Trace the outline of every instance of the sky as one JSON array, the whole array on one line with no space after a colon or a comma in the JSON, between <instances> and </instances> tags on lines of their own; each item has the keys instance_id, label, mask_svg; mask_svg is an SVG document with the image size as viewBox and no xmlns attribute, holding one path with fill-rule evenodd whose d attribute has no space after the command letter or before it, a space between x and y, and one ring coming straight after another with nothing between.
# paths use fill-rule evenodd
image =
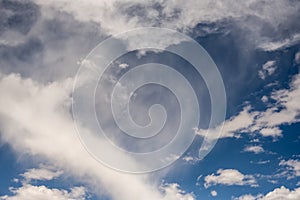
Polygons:
<instances>
[{"instance_id":1,"label":"sky","mask_svg":"<svg viewBox=\"0 0 300 200\"><path fill-rule=\"evenodd\" d=\"M127 0L0 0L0 200L52 199L57 200L204 200L208 199L233 200L300 200L300 73L300 2L296 0L273 0L269 1L247 0L239 2L231 0L151 0L147 1Z\"/></svg>"}]
</instances>

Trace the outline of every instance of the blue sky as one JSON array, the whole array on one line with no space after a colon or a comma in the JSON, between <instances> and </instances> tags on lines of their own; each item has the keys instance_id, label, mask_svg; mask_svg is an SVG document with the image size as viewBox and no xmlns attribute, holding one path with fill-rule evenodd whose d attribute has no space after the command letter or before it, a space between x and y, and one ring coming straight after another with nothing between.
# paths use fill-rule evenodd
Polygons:
<instances>
[{"instance_id":1,"label":"blue sky","mask_svg":"<svg viewBox=\"0 0 300 200\"><path fill-rule=\"evenodd\" d=\"M74 200L92 199L109 200L155 199L162 200L201 200L206 199L263 200L285 199L292 200L300 199L300 103L300 30L299 19L300 2L292 0L276 0L268 2L254 0L239 2L229 0L221 1L165 1L155 0L146 2L110 0L99 1L35 0L0 0L0 199L7 200L45 199ZM151 138L151 143L140 139L131 144L127 135L123 136L113 118L108 99L121 76L143 63L158 63L170 66L182 74L188 80L196 94L201 116L199 127L193 129L194 141L181 157L177 157L173 164L163 169L145 174L130 174L111 169L94 158L78 137L76 130L86 130L85 124L79 124L72 108L73 85L80 66L98 64L91 59L96 53L86 57L96 45L113 35L141 27L157 27L175 30L192 38L204 48L217 66L223 81L227 100L226 115L222 131L216 143L208 155L200 159L198 153L204 138L213 142L218 129L211 128L209 134L205 136L212 112L209 91L205 81L187 60L173 53L155 50L131 51L113 61L100 80L95 96L97 100L96 114L107 132L111 131L109 138L128 151L146 151L158 148L172 137L178 126L182 112L178 108L180 103L169 88L151 84L139 88L131 99L130 113L137 124L142 125L149 123L148 109L155 104L161 104L167 113L167 119L161 136ZM120 166L130 166L143 167L142 163L134 163L126 156L109 151L105 151L109 157L117 159ZM178 38L167 37L155 42L166 48L183 44ZM83 111L78 110L87 124L92 118ZM95 142L92 128L89 142ZM89 100L83 95L79 104ZM173 84L178 86L179 79L173 79ZM168 79L164 74L156 74L163 79ZM104 56L114 52L102 51ZM96 148L101 152L103 142ZM141 77L148 79L150 73ZM158 158L147 164L156 163ZM196 110L188 117L195 116ZM150 34L149 38L158 37ZM146 41L137 41L141 44Z\"/></svg>"}]
</instances>

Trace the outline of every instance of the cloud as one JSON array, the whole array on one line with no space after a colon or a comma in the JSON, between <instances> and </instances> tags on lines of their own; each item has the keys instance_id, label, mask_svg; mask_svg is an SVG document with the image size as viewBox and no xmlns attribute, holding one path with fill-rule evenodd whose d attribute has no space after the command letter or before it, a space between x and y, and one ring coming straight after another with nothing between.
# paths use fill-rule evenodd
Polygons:
<instances>
[{"instance_id":1,"label":"cloud","mask_svg":"<svg viewBox=\"0 0 300 200\"><path fill-rule=\"evenodd\" d=\"M268 193L265 195L260 194L255 196L249 194L241 196L237 198L234 198L234 200L282 200L280 199L289 200L296 200L300 199L300 188L296 188L293 190L291 190L283 186L279 187L281 188L276 188L272 191Z\"/></svg>"},{"instance_id":2,"label":"cloud","mask_svg":"<svg viewBox=\"0 0 300 200\"><path fill-rule=\"evenodd\" d=\"M245 194L247 195L243 195L237 198L234 198L234 200L257 200L258 196L254 196L250 194Z\"/></svg>"},{"instance_id":3,"label":"cloud","mask_svg":"<svg viewBox=\"0 0 300 200\"><path fill-rule=\"evenodd\" d=\"M253 130L260 130L260 133L264 136L271 136L269 135L279 136L281 135L281 131L279 128L280 125L294 123L299 121L298 116L300 112L300 106L297 102L300 96L300 74L296 74L292 79L289 89L283 89L275 91L271 94L270 98L277 102L273 106L264 111L258 113L257 117L254 124L250 129Z\"/></svg>"},{"instance_id":4,"label":"cloud","mask_svg":"<svg viewBox=\"0 0 300 200\"><path fill-rule=\"evenodd\" d=\"M165 196L166 199L171 200L195 200L195 198L193 194L191 193L186 193L185 191L181 190L179 185L177 183L174 183L170 184L166 184L162 186L161 185L161 190L164 192Z\"/></svg>"},{"instance_id":5,"label":"cloud","mask_svg":"<svg viewBox=\"0 0 300 200\"><path fill-rule=\"evenodd\" d=\"M122 69L125 69L130 66L126 63L122 63L118 65L120 66L119 67Z\"/></svg>"},{"instance_id":6,"label":"cloud","mask_svg":"<svg viewBox=\"0 0 300 200\"><path fill-rule=\"evenodd\" d=\"M277 127L273 127L269 128L269 127L267 128L262 128L260 131L261 135L265 137L271 136L272 137L281 137L282 135L282 131Z\"/></svg>"},{"instance_id":7,"label":"cloud","mask_svg":"<svg viewBox=\"0 0 300 200\"><path fill-rule=\"evenodd\" d=\"M258 186L255 179L252 175L245 175L235 169L219 169L216 174L212 174L205 177L205 181L204 185L206 189L207 188L211 186L216 185L218 184L231 186L232 185L249 185L252 187L256 187Z\"/></svg>"},{"instance_id":8,"label":"cloud","mask_svg":"<svg viewBox=\"0 0 300 200\"><path fill-rule=\"evenodd\" d=\"M290 27L297 27L298 11L300 7L298 2L280 0L272 2L272 4L266 4L258 0L249 1L237 3L233 0L217 1L212 1L206 0L197 2L190 0L179 0L175 2L171 0L162 1L158 0L147 1L142 3L136 0L124 0L126 1L114 0L96 1L88 0L84 1L80 0L70 2L66 0L53 0L49 1L39 0L36 2L43 8L53 8L57 10L71 14L77 20L81 22L91 22L99 24L106 34L116 34L133 28L157 26L174 29L182 30L187 32L202 23L211 24L230 20L242 30L241 33L245 36L245 40L249 40L259 48L268 51L284 48L296 43L299 39L299 35L295 34L297 28ZM284 35L284 30L291 30ZM207 28L203 26L203 31ZM273 13L276 9L276 14Z\"/></svg>"},{"instance_id":9,"label":"cloud","mask_svg":"<svg viewBox=\"0 0 300 200\"><path fill-rule=\"evenodd\" d=\"M147 176L138 177L120 174L102 166L89 157L82 147L74 133L72 120L69 112L70 108L71 79L64 79L74 74L77 68L76 61L90 49L103 35L116 33L133 28L143 26L158 26L182 29L189 29L200 22L215 22L233 18L248 27L251 34L259 33L262 27L260 23L258 28L248 21L248 16L254 16L276 29L278 24L283 24L284 20L299 10L299 4L290 4L285 1L277 1L269 5L257 1L245 2L237 4L233 1L216 2L204 1L199 2L191 1L165 1L161 2L161 11L155 8L157 1L150 1L144 4L134 0L116 1L65 1L36 1L40 6L42 17L34 5L35 14L26 10L24 16L31 15L30 23L25 26L14 24L10 31L6 29L0 37L6 39L1 42L3 55L10 55L8 60L3 56L2 70L8 74L14 70L22 74L21 76L11 75L2 77L0 83L1 92L0 107L0 121L1 139L10 144L20 154L24 153L41 158L51 163L53 162L75 176L95 186L100 192L106 193L116 200L121 195L126 199L157 199L164 198L154 185L150 183ZM247 131L247 127L259 131L264 136L281 137L279 125L283 123L292 123L296 121L294 115L298 110L286 107L281 110L270 110L270 114L288 110L283 122L275 124L264 123L270 117L254 111L250 107L246 107L239 114L229 119L222 137L239 137L239 134ZM252 126L256 118L264 118L257 127ZM271 44L270 38L264 38L265 44ZM272 15L274 8L279 8L276 16ZM261 34L258 41L262 41ZM46 83L41 84L35 80ZM26 79L20 77L31 77ZM50 79L52 83L47 83ZM135 192L132 188L137 188ZM89 38L98 38L94 40Z\"/></svg>"},{"instance_id":10,"label":"cloud","mask_svg":"<svg viewBox=\"0 0 300 200\"><path fill-rule=\"evenodd\" d=\"M79 186L81 187L73 187L67 190L63 189L54 188L50 188L44 185L33 185L28 183L32 180L38 180L49 181L55 179L63 173L60 171L55 171L53 167L49 167L44 166L44 167L29 169L25 173L21 174L22 178L21 183L22 185L18 187L10 187L9 189L12 194L8 195L0 196L0 200L30 200L34 199L53 200L85 200L87 195L86 196L87 191L85 187ZM52 170L49 169L52 168ZM18 183L18 179L17 180Z\"/></svg>"},{"instance_id":11,"label":"cloud","mask_svg":"<svg viewBox=\"0 0 300 200\"><path fill-rule=\"evenodd\" d=\"M295 56L294 61L296 64L300 64L300 51L296 53Z\"/></svg>"},{"instance_id":12,"label":"cloud","mask_svg":"<svg viewBox=\"0 0 300 200\"><path fill-rule=\"evenodd\" d=\"M281 188L277 188L270 192L265 195L261 194L255 195L254 196L249 194L240 196L240 197L234 199L237 200L252 200L250 199L257 200L281 200L279 199L295 200L300 198L300 188L296 188L293 190L291 190L283 186L279 187ZM270 175L264 176L266 175L261 175L259 176L264 177L268 179L279 178L285 178L289 179L299 177L300 175L300 161L298 160L290 159L288 160L282 160L279 162L279 166L281 166L285 167L281 173ZM268 180L268 182L275 184L279 182L275 180Z\"/></svg>"},{"instance_id":13,"label":"cloud","mask_svg":"<svg viewBox=\"0 0 300 200\"><path fill-rule=\"evenodd\" d=\"M262 160L257 162L251 161L249 162L251 163L262 165L265 164L270 163L270 160Z\"/></svg>"},{"instance_id":14,"label":"cloud","mask_svg":"<svg viewBox=\"0 0 300 200\"><path fill-rule=\"evenodd\" d=\"M283 166L287 167L287 170L292 173L292 177L296 177L300 176L300 160L296 160L290 159L286 161L285 160L281 160L279 164L281 166Z\"/></svg>"},{"instance_id":15,"label":"cloud","mask_svg":"<svg viewBox=\"0 0 300 200\"><path fill-rule=\"evenodd\" d=\"M280 50L286 48L287 48L298 43L299 43L300 39L300 34L298 33L297 33L288 38L286 38L282 40L271 42L264 42L260 44L259 43L259 48L265 51L273 51Z\"/></svg>"},{"instance_id":16,"label":"cloud","mask_svg":"<svg viewBox=\"0 0 300 200\"><path fill-rule=\"evenodd\" d=\"M30 155L35 159L43 160L54 165L73 176L74 178L91 186L92 191L99 195L107 195L114 199L119 199L121 195L123 200L140 199L160 199L167 200L172 199L172 195L164 196L159 189L157 185L150 181L148 175L134 175L117 172L101 164L90 156L90 155L83 147L75 131L72 116L70 112L71 101L70 96L72 89L72 79L45 84L41 84L30 79L23 79L18 75L12 74L8 76L0 76L0 90L2 91L0 102L0 121L1 141L10 144L17 153ZM46 173L41 176L41 170L30 170L24 177L39 178L47 178ZM110 155L120 156L119 160L123 162L132 162L125 157L113 153Z\"/></svg>"},{"instance_id":17,"label":"cloud","mask_svg":"<svg viewBox=\"0 0 300 200\"><path fill-rule=\"evenodd\" d=\"M279 187L281 188L277 188L267 194L263 197L262 196L261 200L275 200L279 199L292 200L296 200L300 199L300 188L297 188L293 190L289 190L289 189L283 186Z\"/></svg>"},{"instance_id":18,"label":"cloud","mask_svg":"<svg viewBox=\"0 0 300 200\"><path fill-rule=\"evenodd\" d=\"M56 171L44 168L34 168L26 171L25 173L24 173L20 175L25 178L25 181L38 180L51 180L60 176L64 172L60 171Z\"/></svg>"},{"instance_id":19,"label":"cloud","mask_svg":"<svg viewBox=\"0 0 300 200\"><path fill-rule=\"evenodd\" d=\"M49 7L45 7L38 5L36 1L22 1L18 0L8 1L0 1L0 16L1 20L0 25L0 63L1 67L0 71L4 74L17 73L24 77L30 78L37 81L45 83L64 79L75 75L78 68L77 61L83 59L89 52L92 48L107 36L100 28L99 24L88 22L84 23L76 20L73 16L65 12L59 11ZM10 24L15 24L12 28ZM11 21L7 21L11 18Z\"/></svg>"},{"instance_id":20,"label":"cloud","mask_svg":"<svg viewBox=\"0 0 300 200\"><path fill-rule=\"evenodd\" d=\"M256 111L249 105L245 106L241 112L225 121L222 132L219 138L223 138L238 137L243 133L260 133L261 136L266 137L271 137L275 138L282 137L282 131L280 128L281 125L290 124L294 123L299 122L300 106L298 100L300 97L300 74L296 74L291 80L289 89L283 89L275 91L267 98L271 98L275 103L271 104L266 110L262 111ZM206 136L207 130L199 130L195 129L196 133L201 136L211 137L212 140L217 139L219 134L212 134ZM221 129L218 126L216 130ZM215 131L212 129L212 133Z\"/></svg>"},{"instance_id":21,"label":"cloud","mask_svg":"<svg viewBox=\"0 0 300 200\"><path fill-rule=\"evenodd\" d=\"M35 199L52 200L85 200L86 192L84 187L74 187L69 190L71 191L63 190L64 189L49 188L43 185L39 186L35 186L28 184L26 184L21 187L17 188L12 188L11 191L14 194L11 196L6 195L4 196L0 196L0 200L31 200Z\"/></svg>"},{"instance_id":22,"label":"cloud","mask_svg":"<svg viewBox=\"0 0 300 200\"><path fill-rule=\"evenodd\" d=\"M199 158L198 157L188 156L189 155L182 157L182 160L186 162L186 163L190 163L193 164L197 162L198 160L199 162Z\"/></svg>"},{"instance_id":23,"label":"cloud","mask_svg":"<svg viewBox=\"0 0 300 200\"><path fill-rule=\"evenodd\" d=\"M269 99L268 98L265 94L261 99L263 103L264 101L264 103L268 102Z\"/></svg>"},{"instance_id":24,"label":"cloud","mask_svg":"<svg viewBox=\"0 0 300 200\"><path fill-rule=\"evenodd\" d=\"M30 1L18 1L16 0L12 1L4 0L0 2L0 15L1 19L0 26L0 35L8 29L16 31L23 35L27 34L30 30L33 25L37 22L38 18L40 15L39 8L37 5ZM12 42L14 41L8 41L8 43Z\"/></svg>"},{"instance_id":25,"label":"cloud","mask_svg":"<svg viewBox=\"0 0 300 200\"><path fill-rule=\"evenodd\" d=\"M284 89L276 91L271 94L271 98L276 101L276 105L272 107L263 112L259 113L254 125L253 128L257 130L264 130L260 133L267 135L269 135L271 131L268 129L272 129L275 136L282 134L278 130L279 126L285 124L289 124L294 123L299 121L298 115L300 114L300 106L297 102L300 97L300 74L296 74L293 78L290 84L290 89ZM266 130L260 128L262 128L268 128Z\"/></svg>"},{"instance_id":26,"label":"cloud","mask_svg":"<svg viewBox=\"0 0 300 200\"><path fill-rule=\"evenodd\" d=\"M246 128L253 124L254 118L255 117L257 113L252 113L250 112L251 108L250 106L245 106L242 111L236 115L231 117L230 119L226 120L223 126L222 132L220 136L220 138L234 137L239 137L239 133L243 132L245 129ZM206 136L207 130L199 129L200 130L195 130L198 135L202 136ZM211 139L217 139L219 134L213 132L215 131L213 129L212 132L209 136L208 134L207 137L211 137ZM215 130L219 130L218 128Z\"/></svg>"},{"instance_id":27,"label":"cloud","mask_svg":"<svg viewBox=\"0 0 300 200\"><path fill-rule=\"evenodd\" d=\"M259 146L249 146L245 147L243 151L246 152L252 152L256 154L263 153L264 151L263 147Z\"/></svg>"},{"instance_id":28,"label":"cloud","mask_svg":"<svg viewBox=\"0 0 300 200\"><path fill-rule=\"evenodd\" d=\"M266 77L272 75L275 71L277 67L276 65L276 61L272 60L270 61L268 61L263 65L261 70L259 70L258 74L260 78L264 80Z\"/></svg>"},{"instance_id":29,"label":"cloud","mask_svg":"<svg viewBox=\"0 0 300 200\"><path fill-rule=\"evenodd\" d=\"M218 193L214 190L212 190L211 193L212 196L214 197L218 195Z\"/></svg>"}]
</instances>

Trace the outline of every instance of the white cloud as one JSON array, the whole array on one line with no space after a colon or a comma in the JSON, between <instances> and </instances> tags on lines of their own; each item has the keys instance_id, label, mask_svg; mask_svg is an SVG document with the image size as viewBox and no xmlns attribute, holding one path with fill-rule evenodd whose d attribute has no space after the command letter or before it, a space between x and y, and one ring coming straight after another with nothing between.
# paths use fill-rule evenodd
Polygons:
<instances>
[{"instance_id":1,"label":"white cloud","mask_svg":"<svg viewBox=\"0 0 300 200\"><path fill-rule=\"evenodd\" d=\"M288 200L299 200L300 198L300 188L297 188L293 190L291 190L283 186L279 187L281 188L276 188L272 191L268 193L265 195L260 194L255 196L249 194L241 196L237 198L234 198L234 200L283 200L281 199Z\"/></svg>"},{"instance_id":2,"label":"white cloud","mask_svg":"<svg viewBox=\"0 0 300 200\"><path fill-rule=\"evenodd\" d=\"M0 104L0 119L1 141L10 144L17 153L22 154L26 154L38 157L58 167L80 181L90 184L95 193L108 195L113 199L118 199L121 195L123 200L142 199L160 199L167 200L172 199L162 194L157 185L151 184L147 175L143 175L139 176L117 172L104 166L91 157L89 153L85 150L76 134L70 110L71 103L70 98L72 87L72 80L69 79L64 81L50 83L45 85L35 82L30 79L22 79L19 75L11 74L12 75L0 77L0 89L1 93ZM125 158L120 157L120 162L131 162ZM40 174L34 178L48 177ZM33 173L29 173L29 177L34 177Z\"/></svg>"},{"instance_id":3,"label":"white cloud","mask_svg":"<svg viewBox=\"0 0 300 200\"><path fill-rule=\"evenodd\" d=\"M289 189L284 187L284 186L279 187L281 188L277 188L265 195L265 196L259 199L264 200L279 200L283 199L288 200L299 200L300 198L300 188L296 188L295 190L289 190Z\"/></svg>"},{"instance_id":4,"label":"white cloud","mask_svg":"<svg viewBox=\"0 0 300 200\"><path fill-rule=\"evenodd\" d=\"M126 69L129 65L126 63L122 63L118 65L120 66L119 67L122 69Z\"/></svg>"},{"instance_id":5,"label":"white cloud","mask_svg":"<svg viewBox=\"0 0 300 200\"><path fill-rule=\"evenodd\" d=\"M236 115L225 121L222 132L219 138L236 137L240 137L241 133L252 133L256 132L260 133L264 137L271 137L276 138L282 136L282 130L280 129L280 125L289 124L295 123L299 121L298 115L300 114L300 104L297 102L300 98L300 74L296 74L292 79L289 89L283 89L275 91L268 97L272 99L277 102L270 106L267 110L263 111L256 111L252 109L250 105L245 106L241 112ZM201 136L205 136L208 130L204 130L196 130L196 133ZM213 137L210 139L217 139L218 134L211 134L206 137ZM215 130L219 130L219 126L218 128Z\"/></svg>"},{"instance_id":6,"label":"white cloud","mask_svg":"<svg viewBox=\"0 0 300 200\"><path fill-rule=\"evenodd\" d=\"M285 160L281 160L279 164L281 166L286 166L287 168L287 170L291 171L294 177L295 175L296 177L300 176L300 160L296 160L290 159L286 161Z\"/></svg>"},{"instance_id":7,"label":"white cloud","mask_svg":"<svg viewBox=\"0 0 300 200\"><path fill-rule=\"evenodd\" d=\"M118 33L136 27L137 22L137 18L126 19L118 9L116 5L118 1L114 0L98 1L93 1L89 0L85 1L80 0L69 2L71 1L62 1L54 0L50 1L38 0L38 4L43 6L43 10L48 11L46 10L52 7L58 10L67 12L73 15L75 19L83 22L88 22L92 21L93 22L100 23L103 28L106 32L111 33ZM130 1L133 2L135 1Z\"/></svg>"},{"instance_id":8,"label":"white cloud","mask_svg":"<svg viewBox=\"0 0 300 200\"><path fill-rule=\"evenodd\" d=\"M139 198L160 199L160 194L148 182L147 177L138 178L133 176L120 174L103 167L93 160L89 159L89 155L81 148L81 144L76 137L73 129L72 120L69 114L70 81L58 82L46 85L41 85L29 79L24 80L13 75L0 80L1 93L0 106L0 125L1 135L5 141L9 143L20 153L28 153L34 156L38 155L45 159L58 164L79 177L90 177L92 182L101 183L101 189L108 190L114 198L118 198L117 194L121 194L123 198L134 199L136 192L128 186L136 185L137 191L141 191ZM173 28L192 27L199 22L213 22L228 18L240 19L245 16L252 15L272 24L276 27L290 13L296 12L300 9L283 1L277 1L270 5L262 4L258 1L251 1L237 4L233 1L216 2L206 1L197 2L193 1L163 1L164 9L164 16L171 16L175 9L180 9L179 19L161 21L162 26ZM116 33L146 24L148 26L155 25L155 20L150 24L148 19L145 23L141 22L138 16L126 18L117 8L117 1L85 1L81 0L73 1L44 1L40 0L39 3L47 6L42 7L42 16L52 14L43 11L53 7L73 14L77 20L99 22L102 28L109 33ZM244 132L252 123L256 114L249 109L230 119L225 127L224 137L232 137L237 136L236 132ZM153 9L146 9L146 15L154 19L158 19L158 13ZM56 57L52 55L45 58L52 65ZM275 7L280 8L276 16L272 14ZM258 128L265 127L270 129L275 127L262 124ZM137 3L141 1L126 0L125 3ZM279 135L264 131L264 135ZM291 123L290 119L282 123ZM74 52L68 52L71 56ZM74 162L78 160L83 163ZM155 1L151 1L148 6ZM64 49L60 51L65 53Z\"/></svg>"},{"instance_id":9,"label":"white cloud","mask_svg":"<svg viewBox=\"0 0 300 200\"><path fill-rule=\"evenodd\" d=\"M295 56L294 61L296 64L300 64L300 51L296 53Z\"/></svg>"},{"instance_id":10,"label":"white cloud","mask_svg":"<svg viewBox=\"0 0 300 200\"><path fill-rule=\"evenodd\" d=\"M250 161L250 163L258 164L262 165L265 164L270 163L270 160L263 160L256 162Z\"/></svg>"},{"instance_id":11,"label":"white cloud","mask_svg":"<svg viewBox=\"0 0 300 200\"><path fill-rule=\"evenodd\" d=\"M6 196L0 196L0 199L7 200L22 200L41 199L45 200L49 199L60 200L85 200L86 194L86 188L82 187L73 187L68 191L63 189L49 188L43 185L39 186L35 186L27 183L28 180L51 180L55 178L60 175L61 175L62 171L57 171L55 172L48 169L40 168L38 169L32 169L28 170L23 174L20 175L26 180L22 182L22 186L18 188L9 188L13 194L13 196L4 195ZM165 194L163 199L170 200L194 200L194 196L192 193L188 193L181 189L177 183L167 184L167 183L160 186L159 189Z\"/></svg>"},{"instance_id":12,"label":"white cloud","mask_svg":"<svg viewBox=\"0 0 300 200\"><path fill-rule=\"evenodd\" d=\"M185 156L181 159L184 161L188 163L192 163L192 164L200 160L199 159L198 157L189 156Z\"/></svg>"},{"instance_id":13,"label":"white cloud","mask_svg":"<svg viewBox=\"0 0 300 200\"><path fill-rule=\"evenodd\" d=\"M53 200L85 200L86 194L86 188L81 186L82 187L73 187L67 190L64 189L50 188L44 185L37 186L28 183L32 180L40 180L47 181L52 180L62 174L62 171L55 171L53 167L47 166L42 166L39 168L28 169L25 173L21 174L22 178L20 187L10 187L9 189L13 195L8 195L0 196L0 200L30 200L34 199ZM19 179L16 179L15 182L19 182Z\"/></svg>"},{"instance_id":14,"label":"white cloud","mask_svg":"<svg viewBox=\"0 0 300 200\"><path fill-rule=\"evenodd\" d=\"M247 152L252 152L256 154L263 153L264 151L263 147L259 146L248 146L244 148L244 151Z\"/></svg>"},{"instance_id":15,"label":"white cloud","mask_svg":"<svg viewBox=\"0 0 300 200\"><path fill-rule=\"evenodd\" d=\"M213 141L217 139L234 137L237 138L241 137L241 134L246 133L250 133L259 134L264 137L272 137L274 141L283 136L280 127L282 125L290 124L295 123L300 121L299 114L300 116L300 105L297 100L300 99L300 74L296 74L292 79L289 89L283 89L275 91L271 94L269 98L276 102L268 106L270 107L263 111L256 111L249 105L245 106L237 115L233 116L224 122L223 129L221 126L214 129L209 130L201 129L195 129L195 133L201 137L205 137L209 140ZM206 149L205 145L199 150ZM258 150L258 147L255 148Z\"/></svg>"},{"instance_id":16,"label":"white cloud","mask_svg":"<svg viewBox=\"0 0 300 200\"><path fill-rule=\"evenodd\" d=\"M212 189L211 194L213 197L217 196L218 193L214 190L213 191Z\"/></svg>"},{"instance_id":17,"label":"white cloud","mask_svg":"<svg viewBox=\"0 0 300 200\"><path fill-rule=\"evenodd\" d=\"M257 200L258 197L259 199L259 196L254 196L250 194L245 194L247 195L243 195L237 198L234 198L234 200Z\"/></svg>"},{"instance_id":18,"label":"white cloud","mask_svg":"<svg viewBox=\"0 0 300 200\"><path fill-rule=\"evenodd\" d=\"M245 175L238 171L239 170L231 169L219 169L216 174L212 174L205 177L205 181L204 185L206 189L207 188L213 185L221 184L224 185L249 185L252 187L256 187L258 186L255 179L252 175Z\"/></svg>"},{"instance_id":19,"label":"white cloud","mask_svg":"<svg viewBox=\"0 0 300 200\"><path fill-rule=\"evenodd\" d=\"M84 187L75 187L70 189L70 191L59 189L53 188L48 188L45 186L35 186L28 184L26 184L21 187L17 188L12 188L11 191L13 194L13 196L7 196L9 195L1 196L0 197L1 200L31 200L35 199L52 200L85 200L85 194L86 192Z\"/></svg>"},{"instance_id":20,"label":"white cloud","mask_svg":"<svg viewBox=\"0 0 300 200\"><path fill-rule=\"evenodd\" d=\"M245 129L246 128L253 124L253 121L256 114L255 112L250 112L251 107L250 106L246 106L241 112L227 120L226 121L224 124L220 138L235 137L239 137L239 133L243 132ZM200 129L201 130L196 130L196 133L201 136L205 136L207 131L208 130L204 130ZM218 139L213 137L217 136L219 135L213 133L214 129L213 131L212 129L212 134L206 136L208 137L212 137L211 139Z\"/></svg>"},{"instance_id":21,"label":"white cloud","mask_svg":"<svg viewBox=\"0 0 300 200\"><path fill-rule=\"evenodd\" d=\"M72 14L76 20L84 22L92 22L99 23L104 31L109 34L114 34L138 27L149 27L158 26L175 29L184 30L189 30L194 27L199 23L213 23L228 19L233 20L244 32L251 40L251 44L256 44L259 48L270 51L289 46L299 41L299 35L295 34L289 38L284 38L275 42L273 37L267 37L264 33L266 25L271 28L275 33L280 29L280 25L284 24L297 13L300 7L298 3L282 0L275 1L270 4L266 4L258 0L254 0L244 1L237 4L235 1L231 0L220 1L216 0L212 1L208 0L199 1L185 0L174 1L170 0L163 1L159 0L154 0L143 2L136 0L105 0L101 1L83 0L70 1L66 0L54 0L50 1L38 0L38 4L42 5L44 9L43 14L47 9L52 8ZM155 5L161 4L161 9L157 10ZM276 15L273 14L276 9Z\"/></svg>"},{"instance_id":22,"label":"white cloud","mask_svg":"<svg viewBox=\"0 0 300 200\"><path fill-rule=\"evenodd\" d=\"M21 176L25 178L25 181L38 180L51 180L60 176L63 172L61 171L54 171L49 169L43 168L34 168L26 171L25 173L21 174Z\"/></svg>"},{"instance_id":23,"label":"white cloud","mask_svg":"<svg viewBox=\"0 0 300 200\"><path fill-rule=\"evenodd\" d=\"M300 97L300 74L296 74L293 78L292 82L290 84L290 89L284 89L276 91L272 93L271 98L276 101L276 105L272 107L263 112L260 113L255 121L254 129L258 130L265 127L268 128L260 133L267 135L272 134L270 129L272 129L275 136L277 136L281 134L278 129L278 126L285 124L289 124L294 123L299 121L299 118L297 118L300 112L300 106L298 100Z\"/></svg>"},{"instance_id":24,"label":"white cloud","mask_svg":"<svg viewBox=\"0 0 300 200\"><path fill-rule=\"evenodd\" d=\"M261 98L262 102L266 103L267 102L269 98L265 95Z\"/></svg>"},{"instance_id":25,"label":"white cloud","mask_svg":"<svg viewBox=\"0 0 300 200\"><path fill-rule=\"evenodd\" d=\"M272 60L270 61L268 61L263 65L261 70L259 70L258 74L260 78L264 80L266 77L272 75L275 71L277 67L276 65L276 61Z\"/></svg>"},{"instance_id":26,"label":"white cloud","mask_svg":"<svg viewBox=\"0 0 300 200\"><path fill-rule=\"evenodd\" d=\"M275 137L281 137L282 135L282 131L277 127L273 127L269 128L263 128L258 132L260 132L262 136L266 137L270 136Z\"/></svg>"},{"instance_id":27,"label":"white cloud","mask_svg":"<svg viewBox=\"0 0 300 200\"><path fill-rule=\"evenodd\" d=\"M169 200L195 200L195 198L193 194L191 193L186 193L185 191L181 190L179 185L177 183L173 183L171 184L166 184L162 186L161 185L161 189L165 194L165 198Z\"/></svg>"},{"instance_id":28,"label":"white cloud","mask_svg":"<svg viewBox=\"0 0 300 200\"><path fill-rule=\"evenodd\" d=\"M286 38L282 40L276 41L275 42L273 41L264 42L260 44L259 43L259 48L264 50L265 51L273 51L283 49L291 46L297 44L300 40L300 34L295 34L290 37L291 38Z\"/></svg>"}]
</instances>

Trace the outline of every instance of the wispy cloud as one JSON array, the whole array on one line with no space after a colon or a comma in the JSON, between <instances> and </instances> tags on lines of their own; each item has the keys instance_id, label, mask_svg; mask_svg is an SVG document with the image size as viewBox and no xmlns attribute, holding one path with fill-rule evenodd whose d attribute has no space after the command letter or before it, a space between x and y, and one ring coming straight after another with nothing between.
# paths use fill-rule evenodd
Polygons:
<instances>
[{"instance_id":1,"label":"wispy cloud","mask_svg":"<svg viewBox=\"0 0 300 200\"><path fill-rule=\"evenodd\" d=\"M101 191L105 190L114 199L119 199L120 194L124 200L137 198L144 199L161 199L168 200L173 197L164 196L157 185L151 184L148 175L136 176L119 172L104 166L91 157L82 145L75 131L70 109L70 96L72 88L72 80L68 80L60 82L56 82L44 85L29 79L23 79L17 75L13 74L9 76L5 76L0 79L0 90L5 92L1 93L0 106L0 120L1 140L9 144L20 154L25 153L29 155L38 156L42 157L47 162L52 163L71 175L75 178L92 186L93 190L96 194L101 195ZM22 175L31 179L42 179L53 178L57 174L42 170L33 169ZM119 157L124 162L130 162L126 157ZM37 188L29 186L30 190Z\"/></svg>"},{"instance_id":2,"label":"wispy cloud","mask_svg":"<svg viewBox=\"0 0 300 200\"><path fill-rule=\"evenodd\" d=\"M276 41L272 41L266 42L259 44L259 48L265 51L274 51L279 50L290 47L291 46L297 44L300 40L300 33L299 35L298 33L293 35L290 38L286 38L282 40Z\"/></svg>"}]
</instances>

